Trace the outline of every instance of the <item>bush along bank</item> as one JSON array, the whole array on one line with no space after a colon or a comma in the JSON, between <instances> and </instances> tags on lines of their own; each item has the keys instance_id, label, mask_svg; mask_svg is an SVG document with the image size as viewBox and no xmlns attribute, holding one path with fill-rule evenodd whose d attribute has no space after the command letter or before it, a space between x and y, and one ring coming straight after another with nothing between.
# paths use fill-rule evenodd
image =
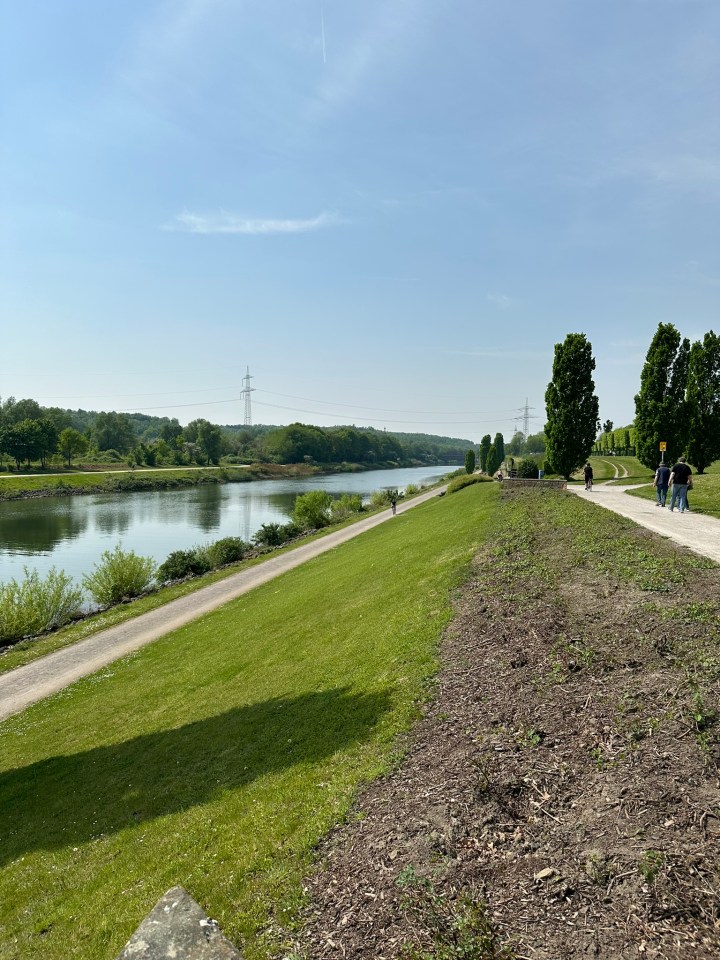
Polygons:
<instances>
[{"instance_id":1,"label":"bush along bank","mask_svg":"<svg viewBox=\"0 0 720 960\"><path fill-rule=\"evenodd\" d=\"M173 551L158 567L151 558L138 556L134 551L124 551L120 543L111 551L105 551L91 573L84 577L81 590L67 574L52 569L43 580L36 571L25 570L24 580L0 584L0 647L12 647L21 642L29 643L68 624L161 589L171 584L190 579L258 557L314 533L319 529L344 522L368 509L383 509L390 505L393 496L402 497L396 490L373 492L367 508L359 495L347 495L334 499L323 491L312 491L298 496L291 522L263 524L249 543L233 536L185 550ZM405 496L419 492L419 487L408 487Z\"/></svg>"}]
</instances>

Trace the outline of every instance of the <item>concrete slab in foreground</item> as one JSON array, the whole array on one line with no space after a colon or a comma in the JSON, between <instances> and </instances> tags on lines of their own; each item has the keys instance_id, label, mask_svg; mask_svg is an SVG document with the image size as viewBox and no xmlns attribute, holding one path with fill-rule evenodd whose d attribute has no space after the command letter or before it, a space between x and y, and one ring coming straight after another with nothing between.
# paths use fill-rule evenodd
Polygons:
<instances>
[{"instance_id":1,"label":"concrete slab in foreground","mask_svg":"<svg viewBox=\"0 0 720 960\"><path fill-rule=\"evenodd\" d=\"M210 920L199 906L181 886L171 889L163 896L143 922L116 960L242 960L242 956L222 934L216 921Z\"/></svg>"}]
</instances>

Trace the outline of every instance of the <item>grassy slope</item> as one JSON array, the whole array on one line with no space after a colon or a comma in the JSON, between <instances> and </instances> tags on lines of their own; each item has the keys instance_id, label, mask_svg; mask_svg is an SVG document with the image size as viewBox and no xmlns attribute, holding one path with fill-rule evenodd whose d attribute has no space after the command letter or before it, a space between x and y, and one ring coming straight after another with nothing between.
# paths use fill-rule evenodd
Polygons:
<instances>
[{"instance_id":1,"label":"grassy slope","mask_svg":"<svg viewBox=\"0 0 720 960\"><path fill-rule=\"evenodd\" d=\"M490 526L497 499L498 486L484 483L424 505L232 603L0 725L0 958L113 957L160 893L181 882L237 942L243 942L249 960L264 954L261 933L272 913L275 923L288 924L301 899L300 881L314 843L346 811L358 782L382 772L392 760L395 736L411 723L428 677L435 670L435 645L450 615L449 595Z\"/></svg>"},{"instance_id":2,"label":"grassy slope","mask_svg":"<svg viewBox=\"0 0 720 960\"><path fill-rule=\"evenodd\" d=\"M709 515L720 519L720 462L716 462L702 475L693 474L693 487L689 494L688 500L692 511ZM655 489L650 486L631 491L631 495L638 496L648 499L655 500Z\"/></svg>"},{"instance_id":3,"label":"grassy slope","mask_svg":"<svg viewBox=\"0 0 720 960\"><path fill-rule=\"evenodd\" d=\"M625 483L637 483L652 480L653 472L644 467L635 457L593 456L589 459L593 468L595 482L603 482L614 478L613 465L617 466L619 478L615 482L621 485ZM573 479L579 482L583 480L583 473L581 468L573 474ZM623 477L623 466L628 473L627 477Z\"/></svg>"},{"instance_id":4,"label":"grassy slope","mask_svg":"<svg viewBox=\"0 0 720 960\"><path fill-rule=\"evenodd\" d=\"M0 476L0 499L15 499L30 493L34 495L65 495L69 490L85 492L136 490L187 486L210 482L218 482L220 473L231 479L251 479L244 468L220 468L211 467L187 469L167 468L133 470L115 470L49 475L41 475L20 477Z\"/></svg>"}]
</instances>

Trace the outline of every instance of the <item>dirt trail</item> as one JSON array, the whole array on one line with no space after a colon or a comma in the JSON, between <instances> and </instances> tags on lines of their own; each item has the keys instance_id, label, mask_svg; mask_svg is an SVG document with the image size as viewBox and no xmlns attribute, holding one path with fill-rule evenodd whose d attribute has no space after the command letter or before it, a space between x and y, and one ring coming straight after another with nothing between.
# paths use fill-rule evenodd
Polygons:
<instances>
[{"instance_id":1,"label":"dirt trail","mask_svg":"<svg viewBox=\"0 0 720 960\"><path fill-rule=\"evenodd\" d=\"M315 557L320 555L393 518L389 509L315 541L274 557L259 565L239 572L225 579L117 626L97 633L88 638L0 676L0 721L16 713L124 656ZM401 514L445 491L444 485L397 505L397 513Z\"/></svg>"},{"instance_id":2,"label":"dirt trail","mask_svg":"<svg viewBox=\"0 0 720 960\"><path fill-rule=\"evenodd\" d=\"M568 486L568 491L627 518L686 547L694 552L720 563L720 520L697 513L687 512L683 514L656 506L654 501L626 495L627 491L646 485L642 484L620 487L609 484L602 484L594 487L592 491L586 491L580 486Z\"/></svg>"}]
</instances>

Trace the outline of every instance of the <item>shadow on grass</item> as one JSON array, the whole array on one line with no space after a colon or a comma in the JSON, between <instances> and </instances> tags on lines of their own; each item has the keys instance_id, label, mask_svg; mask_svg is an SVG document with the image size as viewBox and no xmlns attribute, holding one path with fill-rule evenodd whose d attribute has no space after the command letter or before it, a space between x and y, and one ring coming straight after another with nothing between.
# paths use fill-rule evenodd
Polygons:
<instances>
[{"instance_id":1,"label":"shadow on grass","mask_svg":"<svg viewBox=\"0 0 720 960\"><path fill-rule=\"evenodd\" d=\"M298 765L316 762L367 738L382 715L392 707L390 691L363 694L351 693L347 689L337 689L289 698L278 698L233 709L174 729L162 730L127 741L66 756L56 756L0 775L0 863L6 863L34 850L50 850L76 844L203 803L222 791L237 789L265 775Z\"/></svg>"}]
</instances>

